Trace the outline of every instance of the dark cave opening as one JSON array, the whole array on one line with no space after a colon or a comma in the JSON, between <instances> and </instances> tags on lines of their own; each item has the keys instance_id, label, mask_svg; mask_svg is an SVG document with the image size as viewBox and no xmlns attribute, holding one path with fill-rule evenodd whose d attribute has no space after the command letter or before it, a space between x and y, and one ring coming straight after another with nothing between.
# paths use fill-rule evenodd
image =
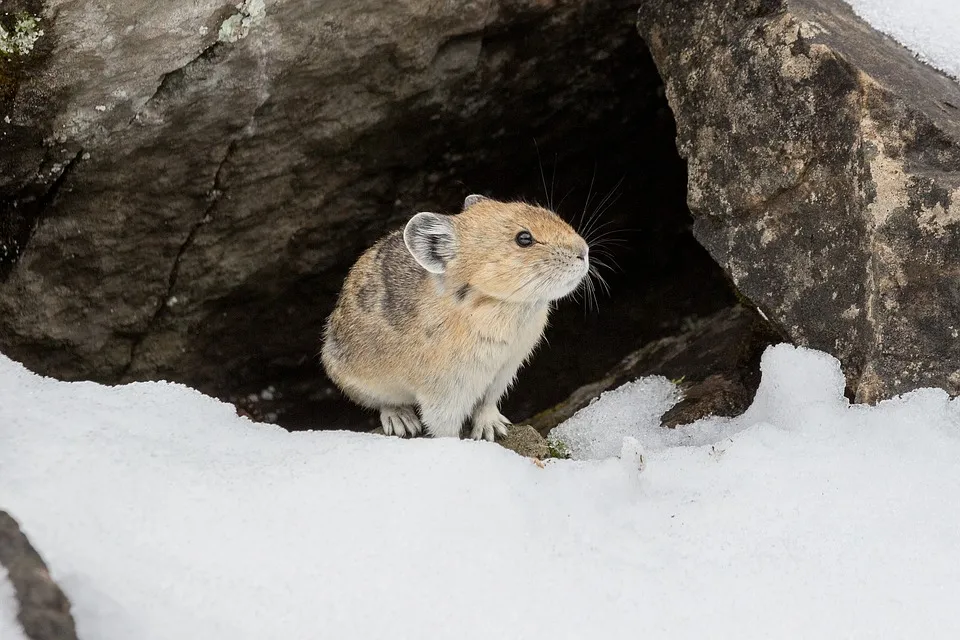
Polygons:
<instances>
[{"instance_id":1,"label":"dark cave opening","mask_svg":"<svg viewBox=\"0 0 960 640\"><path fill-rule=\"evenodd\" d=\"M588 72L603 75L590 81L594 88L571 106L555 96L564 92L562 79L551 78L573 68L562 58L545 67L541 95L511 95L508 88L501 94L501 113L467 123L439 118L447 133L439 138L422 135L423 122L415 119L405 128L391 132L393 146L406 150L417 146L422 157L441 160L424 188L425 165L413 179L398 167L393 172L395 183L389 190L404 206L390 217L396 227L415 212L406 203L415 202L420 210L435 207L445 212L457 212L464 196L474 191L502 199L516 198L539 202L555 201L555 211L575 225L601 208L599 224L620 242L607 247L617 268L603 270L611 295L598 291L599 309L587 309L584 301L564 300L553 313L545 342L524 369L500 408L516 423L560 402L578 387L601 377L628 354L651 341L679 332L692 318L707 315L736 302L725 275L691 234L692 217L686 205L686 167L675 146L675 123L664 94L662 82L642 40L634 32L631 12L624 12L622 44L609 55L590 63ZM375 429L378 416L347 401L323 375L318 359L310 358L267 376L279 382L265 393L254 389L231 399L252 416L273 421L288 429ZM332 306L336 290L327 290L322 304ZM379 231L364 238L365 245L372 243ZM494 36L484 50L497 48ZM389 166L389 153L377 159Z\"/></svg>"}]
</instances>

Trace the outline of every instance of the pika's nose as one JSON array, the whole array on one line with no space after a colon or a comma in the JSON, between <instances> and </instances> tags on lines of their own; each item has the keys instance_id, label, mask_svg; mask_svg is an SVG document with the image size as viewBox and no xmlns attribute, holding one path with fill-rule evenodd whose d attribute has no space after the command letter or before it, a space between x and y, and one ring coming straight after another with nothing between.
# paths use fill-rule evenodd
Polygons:
<instances>
[{"instance_id":1,"label":"pika's nose","mask_svg":"<svg viewBox=\"0 0 960 640\"><path fill-rule=\"evenodd\" d=\"M581 260L586 260L588 255L588 247L586 246L582 246L584 247L581 247L578 254L578 258Z\"/></svg>"}]
</instances>

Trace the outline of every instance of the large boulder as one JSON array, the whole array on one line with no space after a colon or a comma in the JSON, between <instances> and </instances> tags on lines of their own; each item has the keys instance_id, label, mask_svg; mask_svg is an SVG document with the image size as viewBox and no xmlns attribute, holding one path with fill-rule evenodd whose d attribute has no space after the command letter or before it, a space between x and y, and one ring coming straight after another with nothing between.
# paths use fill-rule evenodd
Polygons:
<instances>
[{"instance_id":1,"label":"large boulder","mask_svg":"<svg viewBox=\"0 0 960 640\"><path fill-rule=\"evenodd\" d=\"M16 20L31 25L17 50L0 59L0 350L37 371L63 378L114 382L158 377L182 381L221 397L261 390L281 377L302 375L306 386L323 392L318 358L320 329L350 262L381 233L420 209L450 210L473 190L511 197L520 183L542 187L535 146L588 181L598 159L620 169L634 158L656 143L644 128L657 116L672 133L658 77L635 29L636 0L596 3L583 0L460 0L453 2L369 0L326 2L245 0L236 5L206 0L182 3L133 0L105 7L94 0L6 0L0 21L11 34ZM655 221L667 205L642 205L629 196L621 200ZM653 170L650 184L624 185L657 196L662 181ZM683 174L679 159L658 162ZM622 174L596 181L607 190ZM659 245L674 253L672 240L660 236ZM557 179L557 201L570 186Z\"/></svg>"},{"instance_id":2,"label":"large boulder","mask_svg":"<svg viewBox=\"0 0 960 640\"><path fill-rule=\"evenodd\" d=\"M960 388L960 87L857 18L842 0L649 0L640 7L638 26L665 81L667 97L678 123L677 144L689 167L688 204L695 217L694 234L733 279L739 290L796 342L830 352L841 359L851 392L861 401L873 401L922 385L939 386L956 395Z\"/></svg>"}]
</instances>

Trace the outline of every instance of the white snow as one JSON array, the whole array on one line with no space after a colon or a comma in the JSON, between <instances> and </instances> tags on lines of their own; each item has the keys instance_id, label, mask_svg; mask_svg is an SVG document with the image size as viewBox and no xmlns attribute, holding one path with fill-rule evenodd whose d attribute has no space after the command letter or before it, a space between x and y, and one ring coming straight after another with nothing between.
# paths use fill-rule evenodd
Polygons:
<instances>
[{"instance_id":1,"label":"white snow","mask_svg":"<svg viewBox=\"0 0 960 640\"><path fill-rule=\"evenodd\" d=\"M0 564L0 640L27 640L22 628L17 620L18 607L13 586L10 582L5 568Z\"/></svg>"},{"instance_id":2,"label":"white snow","mask_svg":"<svg viewBox=\"0 0 960 640\"><path fill-rule=\"evenodd\" d=\"M81 637L90 640L321 638L604 638L960 638L960 508L960 404L938 390L921 390L871 408L847 405L836 361L821 353L779 345L765 353L759 398L745 416L732 420L708 419L692 427L663 432L645 417L623 426L624 416L648 416L664 404L664 380L649 380L603 397L563 429L584 434L583 458L623 450L632 456L548 462L543 468L492 443L450 440L407 440L344 432L291 433L236 417L232 408L177 384L145 383L112 388L42 379L0 356L0 504L18 519L71 599ZM644 449L645 471L639 472L637 450Z\"/></svg>"},{"instance_id":3,"label":"white snow","mask_svg":"<svg viewBox=\"0 0 960 640\"><path fill-rule=\"evenodd\" d=\"M661 416L679 400L677 387L663 376L650 376L627 383L618 388L603 392L599 398L552 431L550 437L561 440L575 459L600 459L619 455L625 437L653 436L659 429Z\"/></svg>"},{"instance_id":4,"label":"white snow","mask_svg":"<svg viewBox=\"0 0 960 640\"><path fill-rule=\"evenodd\" d=\"M956 79L960 78L960 3L955 0L846 0L856 14L880 31L897 41L927 63Z\"/></svg>"}]
</instances>

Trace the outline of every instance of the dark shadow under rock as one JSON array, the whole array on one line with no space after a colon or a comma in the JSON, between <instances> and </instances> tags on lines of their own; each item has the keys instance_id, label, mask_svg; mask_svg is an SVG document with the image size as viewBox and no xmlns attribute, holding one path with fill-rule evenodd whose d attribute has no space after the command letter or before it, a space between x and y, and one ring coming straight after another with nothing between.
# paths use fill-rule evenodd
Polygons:
<instances>
[{"instance_id":1,"label":"dark shadow under rock","mask_svg":"<svg viewBox=\"0 0 960 640\"><path fill-rule=\"evenodd\" d=\"M760 382L759 362L764 349L769 345L782 341L757 312L742 306L734 306L695 322L682 333L655 341L629 355L603 377L595 382L582 386L561 403L525 421L543 435L597 398L602 392L643 376L660 375L679 382L685 398L663 418L666 426L688 423L706 415L732 416L743 412L753 399Z\"/></svg>"}]
</instances>

